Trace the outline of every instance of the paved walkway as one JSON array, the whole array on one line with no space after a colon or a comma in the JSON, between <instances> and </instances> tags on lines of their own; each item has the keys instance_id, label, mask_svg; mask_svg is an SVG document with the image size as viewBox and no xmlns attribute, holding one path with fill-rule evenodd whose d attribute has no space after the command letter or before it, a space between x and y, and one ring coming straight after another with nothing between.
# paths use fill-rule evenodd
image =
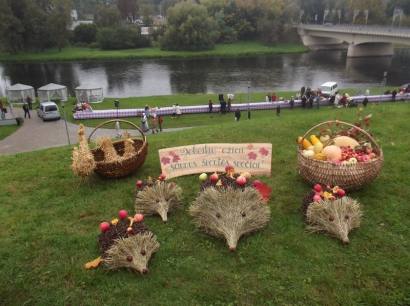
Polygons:
<instances>
[{"instance_id":1,"label":"paved walkway","mask_svg":"<svg viewBox=\"0 0 410 306\"><path fill-rule=\"evenodd\" d=\"M68 145L67 134L63 120L44 122L37 115L35 111L31 111L31 119L25 119L23 126L6 138L0 141L0 155L13 154L38 150L53 147ZM78 126L68 122L67 123L71 144L77 143L77 136ZM107 136L115 136L116 131L112 129L99 129L97 137L103 135ZM175 128L171 129L164 129L163 132L172 132L187 129L189 128ZM14 112L16 116L24 117L22 110L15 108ZM86 135L88 135L92 132L93 128L86 127Z\"/></svg>"}]
</instances>

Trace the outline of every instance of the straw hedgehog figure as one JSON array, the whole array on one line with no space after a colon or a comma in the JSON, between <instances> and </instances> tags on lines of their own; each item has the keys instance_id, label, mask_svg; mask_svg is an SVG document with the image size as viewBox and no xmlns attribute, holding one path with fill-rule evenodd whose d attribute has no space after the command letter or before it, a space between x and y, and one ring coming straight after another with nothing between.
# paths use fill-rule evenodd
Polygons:
<instances>
[{"instance_id":1,"label":"straw hedgehog figure","mask_svg":"<svg viewBox=\"0 0 410 306\"><path fill-rule=\"evenodd\" d=\"M127 268L138 272L142 274L148 273L148 263L153 253L155 253L160 247L155 235L151 232L147 232L126 238L120 238L114 241L113 245L105 252L104 262L105 266L109 269Z\"/></svg>"},{"instance_id":2,"label":"straw hedgehog figure","mask_svg":"<svg viewBox=\"0 0 410 306\"><path fill-rule=\"evenodd\" d=\"M306 219L309 225L306 227L313 232L326 232L342 241L343 243L348 244L349 240L348 235L351 230L360 226L362 212L360 208L360 204L355 200L349 197L345 196L341 198L333 200L323 200L316 202L312 202L308 207L306 213Z\"/></svg>"},{"instance_id":3,"label":"straw hedgehog figure","mask_svg":"<svg viewBox=\"0 0 410 306\"><path fill-rule=\"evenodd\" d=\"M200 193L188 211L194 219L194 223L201 229L210 235L225 239L230 251L235 251L239 240L242 236L256 231L266 226L270 219L270 209L259 192L255 188L249 187L242 189L237 189L230 186L226 188L216 188L212 187L206 188Z\"/></svg>"},{"instance_id":4,"label":"straw hedgehog figure","mask_svg":"<svg viewBox=\"0 0 410 306\"><path fill-rule=\"evenodd\" d=\"M147 215L152 215L157 214L161 217L164 222L167 222L168 213L177 208L180 204L182 196L182 190L179 186L172 182L167 182L160 180L153 181L149 179L149 180L144 183L141 181L140 187L136 187L141 189L137 191L135 203L135 207L136 213L141 213Z\"/></svg>"},{"instance_id":5,"label":"straw hedgehog figure","mask_svg":"<svg viewBox=\"0 0 410 306\"><path fill-rule=\"evenodd\" d=\"M98 238L98 242L101 256L85 265L85 269L90 269L95 268L102 264L107 268L111 270L126 268L132 271L142 274L148 273L148 263L152 255L159 250L160 245L157 240L156 236L142 223L143 215L138 214L133 218L125 215L123 219L113 219L110 223L104 222L100 224L101 233ZM120 214L126 212L124 211L120 211Z\"/></svg>"}]
</instances>

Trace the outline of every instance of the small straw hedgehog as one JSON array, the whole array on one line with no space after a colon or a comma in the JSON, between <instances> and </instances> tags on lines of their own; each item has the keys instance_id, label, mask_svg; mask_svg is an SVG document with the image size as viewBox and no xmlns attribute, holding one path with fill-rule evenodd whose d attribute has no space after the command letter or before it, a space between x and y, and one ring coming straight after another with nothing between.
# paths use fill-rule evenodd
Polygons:
<instances>
[{"instance_id":1,"label":"small straw hedgehog","mask_svg":"<svg viewBox=\"0 0 410 306\"><path fill-rule=\"evenodd\" d=\"M101 256L85 265L86 270L98 267L102 263L108 270L116 270L122 268L126 268L132 271L142 274L148 273L148 263L152 255L157 252L160 246L155 235L143 224L143 215L137 214L133 217L127 217L127 212L123 210L119 212L120 220L114 218L110 223L104 222L100 224L101 234L99 235L98 242Z\"/></svg>"},{"instance_id":2,"label":"small straw hedgehog","mask_svg":"<svg viewBox=\"0 0 410 306\"><path fill-rule=\"evenodd\" d=\"M345 195L345 191L337 186L332 188L323 186L316 184L314 188L303 200L302 208L307 222L307 229L312 232L325 232L332 236L337 238L347 245L350 241L348 235L351 230L360 227L362 213L359 202Z\"/></svg>"},{"instance_id":3,"label":"small straw hedgehog","mask_svg":"<svg viewBox=\"0 0 410 306\"><path fill-rule=\"evenodd\" d=\"M308 207L306 216L308 224L307 229L313 232L326 232L339 239L346 244L350 243L348 236L349 233L352 229L360 227L361 218L362 214L359 203L354 199L344 196L346 197L334 200L323 200L313 203Z\"/></svg>"},{"instance_id":4,"label":"small straw hedgehog","mask_svg":"<svg viewBox=\"0 0 410 306\"><path fill-rule=\"evenodd\" d=\"M203 183L201 187L201 191L189 209L190 215L194 218L194 222L198 228L202 230L209 235L225 239L230 251L235 251L239 240L242 236L259 230L266 226L270 219L271 212L267 203L271 191L270 188L261 182L255 180L251 185L244 176L232 174L232 170L225 175L221 175L213 174L210 180Z\"/></svg>"},{"instance_id":5,"label":"small straw hedgehog","mask_svg":"<svg viewBox=\"0 0 410 306\"><path fill-rule=\"evenodd\" d=\"M168 213L180 206L182 195L182 190L179 186L172 182L166 182L161 179L155 180L149 179L145 182L137 181L137 189L135 203L135 209L136 213L141 213L147 215L151 215L158 214L162 218L163 222L167 222Z\"/></svg>"}]
</instances>

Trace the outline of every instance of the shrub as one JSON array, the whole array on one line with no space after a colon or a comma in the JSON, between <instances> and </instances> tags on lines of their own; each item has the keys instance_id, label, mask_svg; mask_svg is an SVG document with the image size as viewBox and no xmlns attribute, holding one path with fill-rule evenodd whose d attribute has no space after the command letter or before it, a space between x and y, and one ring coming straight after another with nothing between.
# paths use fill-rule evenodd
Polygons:
<instances>
[{"instance_id":1,"label":"shrub","mask_svg":"<svg viewBox=\"0 0 410 306\"><path fill-rule=\"evenodd\" d=\"M161 40L161 48L168 50L203 50L212 49L219 34L217 30L217 24L213 19L209 17L206 7L190 2L180 2L168 10L168 24L164 35Z\"/></svg>"},{"instance_id":2,"label":"shrub","mask_svg":"<svg viewBox=\"0 0 410 306\"><path fill-rule=\"evenodd\" d=\"M96 25L92 24L80 24L74 29L73 36L74 34L73 41L76 43L81 43L88 44L92 43L96 41L97 32L97 28Z\"/></svg>"},{"instance_id":3,"label":"shrub","mask_svg":"<svg viewBox=\"0 0 410 306\"><path fill-rule=\"evenodd\" d=\"M133 25L131 26L124 26L112 28L103 28L99 30L97 36L97 40L101 49L107 50L124 49L129 49L134 48L145 47L150 45L150 41L146 38L141 35L141 32L139 27Z\"/></svg>"}]
</instances>

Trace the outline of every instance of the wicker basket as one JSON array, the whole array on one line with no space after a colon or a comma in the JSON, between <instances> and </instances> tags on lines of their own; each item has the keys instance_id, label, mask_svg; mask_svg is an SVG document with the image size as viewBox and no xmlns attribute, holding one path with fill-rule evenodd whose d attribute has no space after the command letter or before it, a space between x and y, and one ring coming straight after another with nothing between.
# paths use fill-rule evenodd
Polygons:
<instances>
[{"instance_id":1,"label":"wicker basket","mask_svg":"<svg viewBox=\"0 0 410 306\"><path fill-rule=\"evenodd\" d=\"M133 123L129 121L118 119L117 119L104 122L96 127L91 133L88 139L89 143L94 133L100 128L111 123L121 122L130 125L134 128L141 134L142 138L133 137L134 145L136 154L131 157L120 162L104 162L104 152L99 148L92 149L91 151L96 162L95 172L102 177L109 178L118 178L125 177L131 174L141 167L144 163L148 152L148 145L146 137L140 128ZM114 148L121 157L124 153L124 140L113 141Z\"/></svg>"},{"instance_id":2,"label":"wicker basket","mask_svg":"<svg viewBox=\"0 0 410 306\"><path fill-rule=\"evenodd\" d=\"M383 153L380 147L371 135L361 128L348 123L335 120L337 121L329 121L321 123L313 127L304 134L303 138L305 138L314 130L326 125L330 126L334 124L346 126L350 128L354 128L366 138L372 145L377 157L367 162L359 162L355 164L335 164L327 161L317 160L303 156L302 151L298 146L298 169L301 176L312 185L317 183L325 185L335 186L339 186L347 190L358 189L374 180L380 173L383 163Z\"/></svg>"}]
</instances>

